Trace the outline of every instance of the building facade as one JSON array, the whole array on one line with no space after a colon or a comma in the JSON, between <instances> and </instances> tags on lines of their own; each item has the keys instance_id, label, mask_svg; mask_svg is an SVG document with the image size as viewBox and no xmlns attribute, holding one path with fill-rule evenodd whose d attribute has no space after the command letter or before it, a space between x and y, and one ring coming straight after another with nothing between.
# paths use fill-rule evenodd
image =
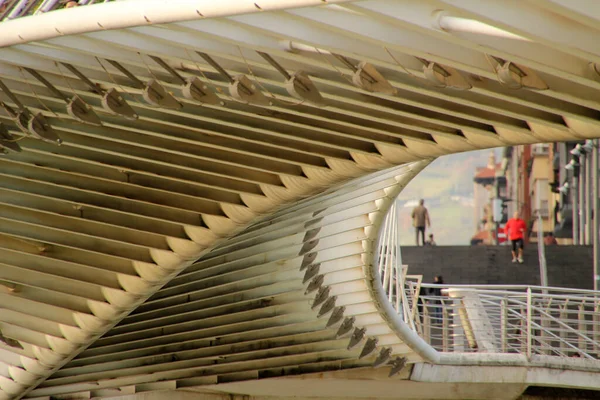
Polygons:
<instances>
[{"instance_id":1,"label":"building facade","mask_svg":"<svg viewBox=\"0 0 600 400\"><path fill-rule=\"evenodd\" d=\"M496 162L496 153L492 151L489 156L488 163L485 167L477 168L474 177L474 193L475 233L471 240L471 244L494 244L504 242L504 236L498 233L502 231L502 227L507 220L506 215L501 206L506 199L507 193L507 182L506 177L502 173L502 164Z\"/></svg>"},{"instance_id":2,"label":"building facade","mask_svg":"<svg viewBox=\"0 0 600 400\"><path fill-rule=\"evenodd\" d=\"M525 241L536 242L540 230L543 237L553 234L559 244L591 244L593 228L593 183L597 178L597 172L593 171L591 160L593 151L599 151L592 141L523 145L504 149L500 174L506 178L506 194L503 207L507 215L511 216L517 211L526 222L529 230Z\"/></svg>"}]
</instances>

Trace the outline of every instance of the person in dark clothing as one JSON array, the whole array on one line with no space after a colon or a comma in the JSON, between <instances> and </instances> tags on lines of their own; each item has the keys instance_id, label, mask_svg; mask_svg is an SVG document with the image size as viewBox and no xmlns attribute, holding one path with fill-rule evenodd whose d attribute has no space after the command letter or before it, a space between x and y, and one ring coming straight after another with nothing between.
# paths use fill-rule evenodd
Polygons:
<instances>
[{"instance_id":1,"label":"person in dark clothing","mask_svg":"<svg viewBox=\"0 0 600 400\"><path fill-rule=\"evenodd\" d=\"M421 286L419 290L419 293L417 303L418 314L419 318L422 318L423 314L424 303L423 297L428 295L427 294L427 290L423 287Z\"/></svg>"},{"instance_id":2,"label":"person in dark clothing","mask_svg":"<svg viewBox=\"0 0 600 400\"><path fill-rule=\"evenodd\" d=\"M436 288L430 288L430 290L429 294L433 296L442 296L441 288ZM433 284L436 284L441 285L445 282L443 282L443 277L440 275L434 277L434 281Z\"/></svg>"},{"instance_id":3,"label":"person in dark clothing","mask_svg":"<svg viewBox=\"0 0 600 400\"><path fill-rule=\"evenodd\" d=\"M429 288L429 296L433 296L438 298L431 300L431 304L437 305L433 308L432 313L433 322L441 322L442 318L442 309L441 305L442 303L441 299L442 293L442 288L440 287ZM441 274L434 277L434 283L432 284L441 285L444 283Z\"/></svg>"}]
</instances>

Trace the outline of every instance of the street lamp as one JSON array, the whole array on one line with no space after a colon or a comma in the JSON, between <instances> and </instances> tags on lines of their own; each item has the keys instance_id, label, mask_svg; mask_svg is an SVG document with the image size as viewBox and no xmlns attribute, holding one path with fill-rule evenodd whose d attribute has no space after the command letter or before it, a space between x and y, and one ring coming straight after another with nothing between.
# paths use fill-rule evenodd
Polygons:
<instances>
[{"instance_id":1,"label":"street lamp","mask_svg":"<svg viewBox=\"0 0 600 400\"><path fill-rule=\"evenodd\" d=\"M583 205L584 197L581 172L585 174L585 195L588 209L586 214L586 224L588 228L587 232L588 244L590 237L593 245L593 284L594 290L600 290L600 273L599 269L600 259L600 223L599 210L600 206L599 202L598 173L599 165L598 140L586 140L584 144L578 144L569 152L574 158L564 167L566 171L571 171L572 181L569 187L567 182L558 190L565 195L570 190L572 194L573 216L573 244L579 244L579 214L577 210L586 208ZM586 162L586 156L591 156L591 162ZM584 240L584 234L581 235L582 243ZM579 188L579 201L577 194ZM592 212L588 211L591 207Z\"/></svg>"},{"instance_id":2,"label":"street lamp","mask_svg":"<svg viewBox=\"0 0 600 400\"><path fill-rule=\"evenodd\" d=\"M593 151L594 147L594 141L588 139L582 147L582 148L586 153L590 153Z\"/></svg>"},{"instance_id":3,"label":"street lamp","mask_svg":"<svg viewBox=\"0 0 600 400\"><path fill-rule=\"evenodd\" d=\"M558 188L559 193L563 194L567 194L569 192L569 188L570 186L568 182L566 182Z\"/></svg>"},{"instance_id":4,"label":"street lamp","mask_svg":"<svg viewBox=\"0 0 600 400\"><path fill-rule=\"evenodd\" d=\"M574 158L567 164L566 164L564 168L569 171L574 171L576 167L580 166L580 165L576 159ZM572 153L575 149L570 152Z\"/></svg>"},{"instance_id":5,"label":"street lamp","mask_svg":"<svg viewBox=\"0 0 600 400\"><path fill-rule=\"evenodd\" d=\"M595 175L593 171L593 160L589 159L589 154L593 152L594 148L594 142L591 140L586 140L583 145L579 144L575 147L580 149L581 155L586 162L584 166L582 162L582 176L580 177L582 185L581 190L582 190L583 200L585 204L581 203L582 213L582 222L585 221L585 225L581 224L585 235L585 244L589 245L593 239L592 214L591 210L593 206L592 202L594 198L592 195L593 187L591 186L592 180Z\"/></svg>"},{"instance_id":6,"label":"street lamp","mask_svg":"<svg viewBox=\"0 0 600 400\"><path fill-rule=\"evenodd\" d=\"M573 244L578 246L579 242L579 216L578 185L579 173L578 168L580 165L575 156L570 161L570 162L566 164L564 168L572 174L568 174L572 177L572 188L571 193L572 203L572 230ZM570 151L571 154L576 153L580 154L579 150L576 148Z\"/></svg>"},{"instance_id":7,"label":"street lamp","mask_svg":"<svg viewBox=\"0 0 600 400\"><path fill-rule=\"evenodd\" d=\"M579 157L582 155L582 150L583 146L581 144L577 144L570 152L570 154L574 156Z\"/></svg>"},{"instance_id":8,"label":"street lamp","mask_svg":"<svg viewBox=\"0 0 600 400\"><path fill-rule=\"evenodd\" d=\"M577 144L570 152L570 154L578 158L581 166L579 177L579 216L580 238L581 244L589 244L591 235L591 214L589 210L592 201L591 196L590 178L592 174L591 167L591 163L587 161L588 154L592 152L594 148L593 140L586 140L584 144Z\"/></svg>"}]
</instances>

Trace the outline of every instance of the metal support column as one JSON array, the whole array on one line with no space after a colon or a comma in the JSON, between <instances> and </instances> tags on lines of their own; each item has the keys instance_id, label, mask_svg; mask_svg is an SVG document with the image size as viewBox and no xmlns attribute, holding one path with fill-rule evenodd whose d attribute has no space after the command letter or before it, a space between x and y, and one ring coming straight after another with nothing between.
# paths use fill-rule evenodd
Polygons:
<instances>
[{"instance_id":1,"label":"metal support column","mask_svg":"<svg viewBox=\"0 0 600 400\"><path fill-rule=\"evenodd\" d=\"M579 158L580 165L579 172L578 180L579 194L578 220L579 232L579 244L584 246L585 242L585 218L584 220L585 212L585 200L584 193L585 189L584 182L585 169L585 165L587 161L585 155L582 154Z\"/></svg>"},{"instance_id":2,"label":"metal support column","mask_svg":"<svg viewBox=\"0 0 600 400\"><path fill-rule=\"evenodd\" d=\"M499 243L498 233L499 225L498 215L494 215L494 245L498 245ZM495 174L494 183L494 201L499 198L499 188L498 177L498 173L496 170Z\"/></svg>"},{"instance_id":3,"label":"metal support column","mask_svg":"<svg viewBox=\"0 0 600 400\"><path fill-rule=\"evenodd\" d=\"M579 212L578 189L578 177L573 172L572 177L572 188L571 192L572 198L572 216L573 244L578 246L579 242L578 238L579 236Z\"/></svg>"},{"instance_id":4,"label":"metal support column","mask_svg":"<svg viewBox=\"0 0 600 400\"><path fill-rule=\"evenodd\" d=\"M592 171L593 167L592 154L586 156L585 175L585 202L586 206L585 211L585 244L590 245L592 241L592 219L593 199L591 187L591 182L593 177L593 173Z\"/></svg>"},{"instance_id":5,"label":"metal support column","mask_svg":"<svg viewBox=\"0 0 600 400\"><path fill-rule=\"evenodd\" d=\"M540 277L540 286L548 286L547 272L547 268L545 256L545 248L543 236L544 236L544 228L542 216L540 211L541 209L541 190L546 190L546 188L540 188L539 180L536 186L536 196L537 220L537 243L539 263Z\"/></svg>"},{"instance_id":6,"label":"metal support column","mask_svg":"<svg viewBox=\"0 0 600 400\"><path fill-rule=\"evenodd\" d=\"M569 177L568 175L568 171L563 168L568 162L567 157L567 148L566 143L558 143L558 152L560 169L559 172L559 182L562 184L567 181L568 181ZM561 196L560 200L560 204L561 210L564 205L563 196ZM519 175L514 175L517 176Z\"/></svg>"},{"instance_id":7,"label":"metal support column","mask_svg":"<svg viewBox=\"0 0 600 400\"><path fill-rule=\"evenodd\" d=\"M500 332L501 352L506 354L508 346L508 313L507 298L502 298L500 306L501 313L500 318L501 318L500 325Z\"/></svg>"},{"instance_id":8,"label":"metal support column","mask_svg":"<svg viewBox=\"0 0 600 400\"><path fill-rule=\"evenodd\" d=\"M587 332L587 327L586 312L584 304L580 304L578 307L577 319L578 321L577 328L579 332ZM587 345L587 341L581 335L578 339L578 347L579 351L586 353L588 352Z\"/></svg>"}]
</instances>

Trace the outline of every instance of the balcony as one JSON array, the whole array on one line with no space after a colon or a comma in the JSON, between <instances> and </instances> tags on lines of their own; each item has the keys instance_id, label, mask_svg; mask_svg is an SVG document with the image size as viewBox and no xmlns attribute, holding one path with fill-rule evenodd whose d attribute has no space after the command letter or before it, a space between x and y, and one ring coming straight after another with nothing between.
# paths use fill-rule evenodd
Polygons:
<instances>
[{"instance_id":1,"label":"balcony","mask_svg":"<svg viewBox=\"0 0 600 400\"><path fill-rule=\"evenodd\" d=\"M534 217L535 216L540 216L543 218L548 218L550 214L549 209L549 204L548 200L541 200L540 203L539 208L532 209Z\"/></svg>"}]
</instances>

